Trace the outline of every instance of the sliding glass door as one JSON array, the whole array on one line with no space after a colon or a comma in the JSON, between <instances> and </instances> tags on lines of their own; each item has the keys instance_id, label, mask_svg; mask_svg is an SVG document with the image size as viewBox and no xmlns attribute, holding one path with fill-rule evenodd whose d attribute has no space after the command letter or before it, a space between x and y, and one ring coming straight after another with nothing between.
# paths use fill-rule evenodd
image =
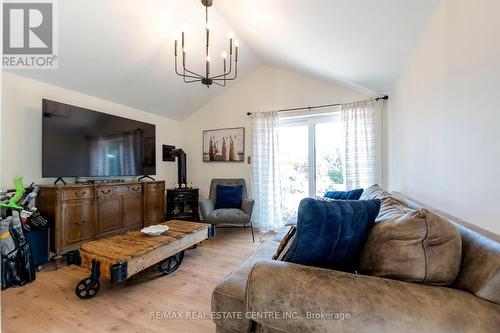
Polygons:
<instances>
[{"instance_id":1,"label":"sliding glass door","mask_svg":"<svg viewBox=\"0 0 500 333\"><path fill-rule=\"evenodd\" d=\"M305 197L309 196L309 149L308 145L309 129L306 123L285 123L280 125L279 132L280 165L281 181L283 196L283 217L284 221L288 221L296 215L296 211L300 201Z\"/></svg>"},{"instance_id":2,"label":"sliding glass door","mask_svg":"<svg viewBox=\"0 0 500 333\"><path fill-rule=\"evenodd\" d=\"M325 192L335 190L345 190L344 173L344 140L343 129L341 121L334 121L317 123L310 129L314 131L314 141L315 183L314 194L318 196L323 196Z\"/></svg>"},{"instance_id":3,"label":"sliding glass door","mask_svg":"<svg viewBox=\"0 0 500 333\"><path fill-rule=\"evenodd\" d=\"M343 148L345 144L342 124L340 114L336 113L325 116L315 116L304 118L284 118L280 119L279 139L281 179L283 192L284 220L287 221L295 216L299 203L303 198L313 196L323 196L326 191L333 190L345 190L344 171L344 155Z\"/></svg>"}]
</instances>

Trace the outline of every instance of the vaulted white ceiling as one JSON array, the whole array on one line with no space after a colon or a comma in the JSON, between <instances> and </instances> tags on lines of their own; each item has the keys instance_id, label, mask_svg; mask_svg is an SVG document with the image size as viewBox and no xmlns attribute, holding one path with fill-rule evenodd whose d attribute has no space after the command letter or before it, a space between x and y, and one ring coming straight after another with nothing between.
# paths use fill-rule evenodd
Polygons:
<instances>
[{"instance_id":1,"label":"vaulted white ceiling","mask_svg":"<svg viewBox=\"0 0 500 333\"><path fill-rule=\"evenodd\" d=\"M241 44L240 71L242 77L252 71L261 63L285 68L330 81L340 83L375 93L386 93L391 89L409 57L439 0L219 0L215 0L209 12L212 29L212 68L222 67L221 53L227 46L227 32L234 32ZM19 74L94 96L173 118L182 119L198 109L226 89L214 86L208 89L200 84L186 84L173 73L173 36L181 30L185 30L189 65L201 71L203 64L204 8L198 0L59 0L59 70L14 71Z\"/></svg>"}]
</instances>

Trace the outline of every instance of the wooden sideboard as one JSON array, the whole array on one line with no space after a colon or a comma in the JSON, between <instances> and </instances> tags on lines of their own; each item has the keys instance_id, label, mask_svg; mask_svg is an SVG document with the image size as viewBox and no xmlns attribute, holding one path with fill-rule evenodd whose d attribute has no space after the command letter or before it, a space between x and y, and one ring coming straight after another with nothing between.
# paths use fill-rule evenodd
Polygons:
<instances>
[{"instance_id":1,"label":"wooden sideboard","mask_svg":"<svg viewBox=\"0 0 500 333\"><path fill-rule=\"evenodd\" d=\"M151 182L131 182L109 183L82 185L78 184L40 186L40 191L37 200L37 206L41 214L49 220L50 226L50 236L51 250L56 254L55 261L59 260L63 252L78 248L82 243L130 230L139 229L145 226L165 221L165 181L159 181Z\"/></svg>"}]
</instances>

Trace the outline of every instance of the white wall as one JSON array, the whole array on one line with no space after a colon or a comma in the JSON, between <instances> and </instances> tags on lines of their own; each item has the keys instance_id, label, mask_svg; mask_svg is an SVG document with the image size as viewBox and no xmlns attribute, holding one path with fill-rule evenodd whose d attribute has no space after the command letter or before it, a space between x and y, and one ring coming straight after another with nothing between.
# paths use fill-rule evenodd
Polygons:
<instances>
[{"instance_id":1,"label":"white wall","mask_svg":"<svg viewBox=\"0 0 500 333\"><path fill-rule=\"evenodd\" d=\"M11 187L13 177L23 176L26 185L34 181L38 183L47 183L52 180L41 178L42 165L41 147L42 127L42 97L103 112L155 124L156 128L157 142L156 156L157 160L157 180L166 180L168 184L173 184L177 178L177 170L176 165L172 163L162 162L161 153L161 144L167 144L182 145L182 133L180 127L180 122L132 108L37 81L9 73L3 71L2 84L2 111L0 123L0 152L0 173L1 187Z\"/></svg>"},{"instance_id":2,"label":"white wall","mask_svg":"<svg viewBox=\"0 0 500 333\"><path fill-rule=\"evenodd\" d=\"M251 156L251 121L246 112L263 111L291 107L343 102L357 101L371 96L351 89L317 80L284 70L265 66L261 67L238 82L195 113L183 121L184 140L185 144L183 148L187 153L188 179L195 186L200 188L200 198L207 198L211 179L216 177L229 178L244 177L249 185L251 173L251 166L246 162L246 158L244 163L202 162L202 130L245 126L245 156ZM216 87L212 89L220 89Z\"/></svg>"},{"instance_id":3,"label":"white wall","mask_svg":"<svg viewBox=\"0 0 500 333\"><path fill-rule=\"evenodd\" d=\"M388 158L389 188L397 190L467 221L495 232L500 232L500 206L497 199L500 186L500 110L498 101L500 84L500 21L497 16L500 11L500 0L442 0L433 16L406 69L393 92L390 103L388 126L390 152Z\"/></svg>"}]
</instances>

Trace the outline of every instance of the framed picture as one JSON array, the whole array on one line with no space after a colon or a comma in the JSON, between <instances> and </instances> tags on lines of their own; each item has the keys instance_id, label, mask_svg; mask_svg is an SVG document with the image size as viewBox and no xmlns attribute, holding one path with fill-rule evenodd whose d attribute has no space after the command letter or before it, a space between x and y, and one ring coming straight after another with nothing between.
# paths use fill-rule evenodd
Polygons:
<instances>
[{"instance_id":1,"label":"framed picture","mask_svg":"<svg viewBox=\"0 0 500 333\"><path fill-rule=\"evenodd\" d=\"M203 162L244 162L245 154L245 127L239 127L237 128L232 128L208 130L203 130Z\"/></svg>"}]
</instances>

